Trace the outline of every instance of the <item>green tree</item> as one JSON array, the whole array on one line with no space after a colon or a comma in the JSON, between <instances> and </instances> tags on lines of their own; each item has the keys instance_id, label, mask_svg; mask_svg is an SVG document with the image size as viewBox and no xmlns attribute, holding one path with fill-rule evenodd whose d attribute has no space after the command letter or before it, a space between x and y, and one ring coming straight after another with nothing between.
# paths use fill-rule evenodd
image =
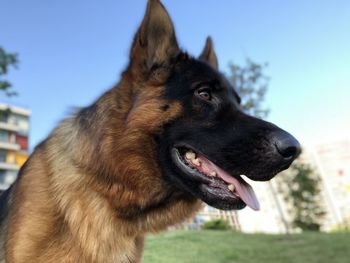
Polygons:
<instances>
[{"instance_id":1,"label":"green tree","mask_svg":"<svg viewBox=\"0 0 350 263\"><path fill-rule=\"evenodd\" d=\"M302 230L303 231L319 231L325 215L325 211L323 205L323 199L321 193L320 182L320 178L310 165L297 161L286 171L279 177L280 182L279 185L279 190L282 194L287 204L293 226Z\"/></svg>"},{"instance_id":2,"label":"green tree","mask_svg":"<svg viewBox=\"0 0 350 263\"><path fill-rule=\"evenodd\" d=\"M17 68L18 62L18 55L15 53L7 53L1 46L0 49L0 91L4 92L6 96L14 96L18 94L13 90L11 83L4 79L3 78L8 72L10 68L10 67Z\"/></svg>"},{"instance_id":3,"label":"green tree","mask_svg":"<svg viewBox=\"0 0 350 263\"><path fill-rule=\"evenodd\" d=\"M268 65L267 63L259 64L247 58L244 65L242 66L232 63L229 64L229 71L228 78L231 83L235 88L238 93L242 99L241 104L244 111L251 115L262 118L266 118L268 116L269 110L263 106L264 99L267 91L270 78L265 75L264 71Z\"/></svg>"}]
</instances>

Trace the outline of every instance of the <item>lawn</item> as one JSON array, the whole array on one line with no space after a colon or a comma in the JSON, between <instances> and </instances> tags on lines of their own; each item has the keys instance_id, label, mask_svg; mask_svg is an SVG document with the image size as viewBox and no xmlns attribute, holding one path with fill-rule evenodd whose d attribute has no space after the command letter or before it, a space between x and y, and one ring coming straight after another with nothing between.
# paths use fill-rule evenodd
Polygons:
<instances>
[{"instance_id":1,"label":"lawn","mask_svg":"<svg viewBox=\"0 0 350 263\"><path fill-rule=\"evenodd\" d=\"M204 263L208 262L213 263L280 263L345 263L350 262L350 233L325 234L313 233L299 234L290 236L282 235L272 235L256 234L252 235L236 233L231 231L179 231L171 232L149 237L146 242L144 257L144 263Z\"/></svg>"}]
</instances>

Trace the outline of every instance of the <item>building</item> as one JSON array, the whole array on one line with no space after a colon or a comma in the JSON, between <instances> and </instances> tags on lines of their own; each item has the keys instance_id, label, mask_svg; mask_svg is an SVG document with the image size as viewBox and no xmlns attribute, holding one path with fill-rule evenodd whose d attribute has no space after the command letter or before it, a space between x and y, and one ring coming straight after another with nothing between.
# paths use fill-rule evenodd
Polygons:
<instances>
[{"instance_id":1,"label":"building","mask_svg":"<svg viewBox=\"0 0 350 263\"><path fill-rule=\"evenodd\" d=\"M28 153L29 119L31 112L27 109L0 103L0 189L2 190L7 188L16 179L18 171L27 159L28 157Z\"/></svg>"},{"instance_id":2,"label":"building","mask_svg":"<svg viewBox=\"0 0 350 263\"><path fill-rule=\"evenodd\" d=\"M338 139L336 141L320 143L309 149L308 153L308 157L318 172L322 180L322 187L327 210L327 217L324 226L325 230L330 230L343 224L350 224L350 138Z\"/></svg>"}]
</instances>

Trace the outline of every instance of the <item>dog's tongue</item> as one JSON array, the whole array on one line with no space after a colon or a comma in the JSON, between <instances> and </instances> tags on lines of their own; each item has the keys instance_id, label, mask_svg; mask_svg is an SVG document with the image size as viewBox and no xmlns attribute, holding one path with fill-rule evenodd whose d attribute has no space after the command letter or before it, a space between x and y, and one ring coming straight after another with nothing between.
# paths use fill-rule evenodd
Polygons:
<instances>
[{"instance_id":1,"label":"dog's tongue","mask_svg":"<svg viewBox=\"0 0 350 263\"><path fill-rule=\"evenodd\" d=\"M218 167L217 174L217 175L223 179L226 183L233 184L235 187L236 191L239 196L248 206L254 210L258 210L260 209L260 205L255 193L253 189L247 182L243 181L239 181L235 178L229 175L229 174Z\"/></svg>"},{"instance_id":2,"label":"dog's tongue","mask_svg":"<svg viewBox=\"0 0 350 263\"><path fill-rule=\"evenodd\" d=\"M255 193L252 187L246 182L242 179L240 181L233 177L216 165L206 158L201 155L197 157L200 159L201 165L201 169L202 169L210 174L211 171L215 171L217 175L227 183L229 184L233 184L235 187L235 191L237 194L243 201L247 205L251 208L256 211L260 209L260 205Z\"/></svg>"}]
</instances>

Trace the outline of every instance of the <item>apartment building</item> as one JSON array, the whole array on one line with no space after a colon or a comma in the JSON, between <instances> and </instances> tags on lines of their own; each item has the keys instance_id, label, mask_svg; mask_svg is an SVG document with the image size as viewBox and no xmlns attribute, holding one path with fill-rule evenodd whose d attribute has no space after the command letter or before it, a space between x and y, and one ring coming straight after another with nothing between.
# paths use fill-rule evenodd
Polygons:
<instances>
[{"instance_id":1,"label":"apartment building","mask_svg":"<svg viewBox=\"0 0 350 263\"><path fill-rule=\"evenodd\" d=\"M324 198L327 211L327 215L324 228L328 230L340 225L346 222L350 224L350 137L348 138L340 139L330 142L324 142L316 145L308 150L308 156L321 178Z\"/></svg>"},{"instance_id":2,"label":"apartment building","mask_svg":"<svg viewBox=\"0 0 350 263\"><path fill-rule=\"evenodd\" d=\"M28 157L28 150L29 142L28 144L29 130L29 119L31 114L30 110L23 108L2 103L0 103L0 189L2 190L8 188L11 183L16 179L18 171L27 159Z\"/></svg>"}]
</instances>

